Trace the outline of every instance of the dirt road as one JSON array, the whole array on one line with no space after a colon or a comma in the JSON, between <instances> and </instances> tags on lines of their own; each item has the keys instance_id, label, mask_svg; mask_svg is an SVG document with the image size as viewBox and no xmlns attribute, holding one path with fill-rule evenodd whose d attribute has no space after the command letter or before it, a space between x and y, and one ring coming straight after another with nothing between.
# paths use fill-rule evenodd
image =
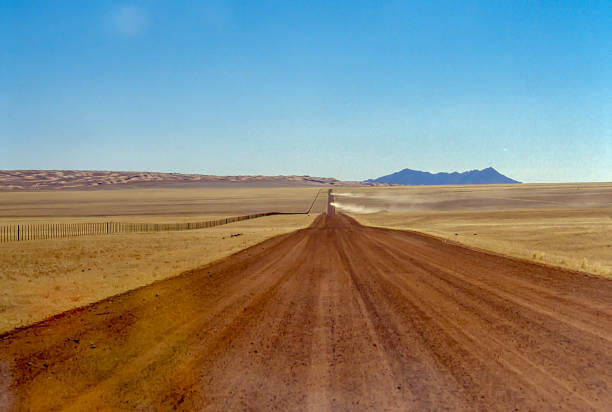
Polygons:
<instances>
[{"instance_id":1,"label":"dirt road","mask_svg":"<svg viewBox=\"0 0 612 412\"><path fill-rule=\"evenodd\" d=\"M4 409L59 410L131 409L140 410L245 410L400 410L612 410L612 281L530 264L469 250L418 234L365 227L331 209L332 215L321 215L310 228L274 238L216 264L57 317L0 339L0 404Z\"/></svg>"}]
</instances>

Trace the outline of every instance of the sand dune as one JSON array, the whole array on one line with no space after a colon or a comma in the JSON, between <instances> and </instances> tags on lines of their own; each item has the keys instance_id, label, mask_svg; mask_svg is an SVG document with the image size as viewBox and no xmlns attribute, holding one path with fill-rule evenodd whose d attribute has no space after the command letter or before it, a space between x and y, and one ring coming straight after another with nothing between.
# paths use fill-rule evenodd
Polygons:
<instances>
[{"instance_id":1,"label":"sand dune","mask_svg":"<svg viewBox=\"0 0 612 412\"><path fill-rule=\"evenodd\" d=\"M126 187L167 187L171 186L188 187L248 186L337 186L380 186L386 184L341 181L334 178L303 176L240 176L221 176L194 174L148 172L96 171L63 170L5 170L0 172L0 191L26 190L92 189Z\"/></svg>"}]
</instances>

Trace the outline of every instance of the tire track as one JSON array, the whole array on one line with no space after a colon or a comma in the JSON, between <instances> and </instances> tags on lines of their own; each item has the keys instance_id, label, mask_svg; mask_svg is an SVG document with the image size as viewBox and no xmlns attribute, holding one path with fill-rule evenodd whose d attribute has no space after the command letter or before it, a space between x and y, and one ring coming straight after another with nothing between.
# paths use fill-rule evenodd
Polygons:
<instances>
[{"instance_id":1,"label":"tire track","mask_svg":"<svg viewBox=\"0 0 612 412\"><path fill-rule=\"evenodd\" d=\"M311 227L269 240L223 260L170 279L63 314L36 325L2 336L0 345L0 410L245 410L458 410L475 409L498 410L612 410L612 281L479 252L414 233L364 227L330 207L329 214L319 216Z\"/></svg>"}]
</instances>

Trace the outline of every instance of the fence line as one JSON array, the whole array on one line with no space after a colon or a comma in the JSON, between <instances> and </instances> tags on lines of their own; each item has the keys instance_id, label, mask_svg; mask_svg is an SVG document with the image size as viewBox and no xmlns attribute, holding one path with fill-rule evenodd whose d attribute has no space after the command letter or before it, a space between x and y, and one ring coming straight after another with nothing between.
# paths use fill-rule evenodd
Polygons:
<instances>
[{"instance_id":1,"label":"fence line","mask_svg":"<svg viewBox=\"0 0 612 412\"><path fill-rule=\"evenodd\" d=\"M255 218L285 213L270 212L231 217L208 221L180 223L126 223L118 222L76 223L36 224L6 225L0 226L0 243L31 240L53 239L80 236L138 232L153 232L176 231L202 229Z\"/></svg>"},{"instance_id":2,"label":"fence line","mask_svg":"<svg viewBox=\"0 0 612 412\"><path fill-rule=\"evenodd\" d=\"M322 189L319 189L316 194L315 197L310 205L310 206L306 212L304 213L308 214L310 213L317 200ZM329 189L329 192L331 192L331 189Z\"/></svg>"}]
</instances>

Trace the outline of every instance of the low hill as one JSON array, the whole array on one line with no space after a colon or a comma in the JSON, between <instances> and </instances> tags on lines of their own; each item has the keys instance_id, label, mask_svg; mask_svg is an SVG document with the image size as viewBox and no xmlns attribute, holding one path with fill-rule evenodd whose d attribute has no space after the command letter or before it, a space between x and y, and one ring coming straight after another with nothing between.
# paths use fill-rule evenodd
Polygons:
<instances>
[{"instance_id":1,"label":"low hill","mask_svg":"<svg viewBox=\"0 0 612 412\"><path fill-rule=\"evenodd\" d=\"M398 172L374 179L366 180L365 183L381 183L405 185L448 185L471 184L497 184L520 183L520 182L502 175L492 167L485 168L487 169L466 171L461 173L456 172L448 173L443 172L432 174L432 173L408 169L404 169Z\"/></svg>"},{"instance_id":2,"label":"low hill","mask_svg":"<svg viewBox=\"0 0 612 412\"><path fill-rule=\"evenodd\" d=\"M333 178L302 176L223 176L192 174L146 172L56 170L0 170L0 191L23 190L61 190L132 188L178 187L187 188L232 186L269 187L316 186L374 186L383 184L372 182L351 182L341 181Z\"/></svg>"}]
</instances>

